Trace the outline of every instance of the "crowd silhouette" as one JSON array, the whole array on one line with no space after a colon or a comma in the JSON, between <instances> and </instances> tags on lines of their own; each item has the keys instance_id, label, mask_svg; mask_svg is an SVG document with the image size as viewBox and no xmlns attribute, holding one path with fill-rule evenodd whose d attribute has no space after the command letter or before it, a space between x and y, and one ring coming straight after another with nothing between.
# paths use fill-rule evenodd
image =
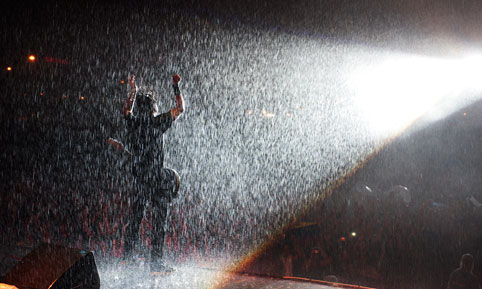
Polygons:
<instances>
[{"instance_id":1,"label":"crowd silhouette","mask_svg":"<svg viewBox=\"0 0 482 289\"><path fill-rule=\"evenodd\" d=\"M408 204L395 194L387 194L382 197L332 194L303 217L310 223L286 231L271 248L267 250L245 270L260 274L275 276L293 276L321 280L328 280L381 288L446 288L450 273L455 268L461 255L467 253L472 254L475 262L474 275L481 276L482 210L469 198L431 200L413 200ZM129 211L129 202L125 193L116 191L108 192L98 192L103 198L81 198L79 194L67 193L63 196L49 199L27 184L17 184L15 188L2 196L2 244L10 244L15 239L16 245L32 247L44 242L93 250L98 256L116 258L121 257L126 227L125 219ZM213 244L212 239L220 240L219 236L212 236L207 223L205 232L190 232L190 226L183 216L181 209L180 213L171 218L166 238L166 250L175 252L180 261L200 255L209 256L211 250L224 244ZM149 247L151 226L148 211L141 225L142 246ZM195 199L185 198L186 202L196 203ZM218 216L216 220L222 220L224 216Z\"/></svg>"}]
</instances>

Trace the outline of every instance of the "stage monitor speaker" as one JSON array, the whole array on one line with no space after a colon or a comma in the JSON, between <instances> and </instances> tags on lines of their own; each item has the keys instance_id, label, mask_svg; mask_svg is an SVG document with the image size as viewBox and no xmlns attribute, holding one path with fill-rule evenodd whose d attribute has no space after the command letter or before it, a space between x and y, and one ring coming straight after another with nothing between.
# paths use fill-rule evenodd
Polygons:
<instances>
[{"instance_id":1,"label":"stage monitor speaker","mask_svg":"<svg viewBox=\"0 0 482 289\"><path fill-rule=\"evenodd\" d=\"M27 255L8 272L4 277L1 282L15 286L19 288L52 289L67 289L78 288L89 289L100 288L100 281L93 254L87 251L48 244L42 244Z\"/></svg>"}]
</instances>

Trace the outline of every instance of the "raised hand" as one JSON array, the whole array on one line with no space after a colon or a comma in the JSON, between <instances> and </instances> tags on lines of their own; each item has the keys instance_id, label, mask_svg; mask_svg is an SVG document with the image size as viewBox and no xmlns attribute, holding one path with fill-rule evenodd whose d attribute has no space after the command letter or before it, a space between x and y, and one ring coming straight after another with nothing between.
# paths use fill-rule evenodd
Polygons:
<instances>
[{"instance_id":1,"label":"raised hand","mask_svg":"<svg viewBox=\"0 0 482 289\"><path fill-rule=\"evenodd\" d=\"M136 88L135 79L135 75L130 75L129 80L128 78L128 83L132 89L135 89Z\"/></svg>"},{"instance_id":2,"label":"raised hand","mask_svg":"<svg viewBox=\"0 0 482 289\"><path fill-rule=\"evenodd\" d=\"M173 84L176 85L181 81L181 78L179 74L174 74L173 79Z\"/></svg>"}]
</instances>

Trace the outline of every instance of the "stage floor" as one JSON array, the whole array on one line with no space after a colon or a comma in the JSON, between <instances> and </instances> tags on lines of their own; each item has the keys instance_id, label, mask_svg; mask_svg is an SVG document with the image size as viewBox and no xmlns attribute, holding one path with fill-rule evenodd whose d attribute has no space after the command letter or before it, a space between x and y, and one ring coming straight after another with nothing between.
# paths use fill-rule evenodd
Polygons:
<instances>
[{"instance_id":1,"label":"stage floor","mask_svg":"<svg viewBox=\"0 0 482 289\"><path fill-rule=\"evenodd\" d=\"M219 260L208 262L193 262L177 263L167 264L175 270L172 273L159 276L152 276L148 270L148 266L139 259L135 262L129 264L121 263L118 258L108 259L100 258L96 257L95 260L100 279L102 289L132 288L171 289L202 289L206 288L213 289L280 289L290 288L295 289L301 288L306 289L351 288L365 288L367 287L349 285L311 280L295 280L287 278L279 278L229 272L222 268L229 268L226 266L222 266L223 261ZM32 249L27 247L9 246L0 246L0 279L17 263L23 259Z\"/></svg>"},{"instance_id":2,"label":"stage floor","mask_svg":"<svg viewBox=\"0 0 482 289\"><path fill-rule=\"evenodd\" d=\"M101 288L168 288L176 289L193 288L240 289L286 289L290 288L295 289L318 289L341 288L307 281L273 278L243 274L232 273L214 269L201 268L190 266L181 266L175 267L173 273L160 276L151 276L148 271L142 268L131 268L121 265L113 266L98 266L101 282Z\"/></svg>"}]
</instances>

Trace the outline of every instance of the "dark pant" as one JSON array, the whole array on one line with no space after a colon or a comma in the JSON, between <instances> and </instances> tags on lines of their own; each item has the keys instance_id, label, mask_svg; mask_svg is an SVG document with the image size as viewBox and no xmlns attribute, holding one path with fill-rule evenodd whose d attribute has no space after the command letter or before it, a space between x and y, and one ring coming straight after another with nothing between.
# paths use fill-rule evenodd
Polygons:
<instances>
[{"instance_id":1,"label":"dark pant","mask_svg":"<svg viewBox=\"0 0 482 289\"><path fill-rule=\"evenodd\" d=\"M138 196L131 206L132 211L129 217L129 222L127 227L124 245L124 256L129 256L137 243L138 243L140 226L146 209L147 208L150 217L152 217L151 223L152 229L150 237L151 239L151 249L150 256L152 261L162 259L162 253L165 234L165 229L169 204L169 200L161 196L154 196Z\"/></svg>"},{"instance_id":2,"label":"dark pant","mask_svg":"<svg viewBox=\"0 0 482 289\"><path fill-rule=\"evenodd\" d=\"M154 173L138 174L135 181L136 196L132 199L131 208L132 212L129 214L123 252L124 257L130 256L138 239L140 226L146 210L151 218L152 231L150 236L151 240L151 250L150 254L151 262L160 262L162 258L165 233L169 205L172 199L177 196L177 192L179 188L179 179L177 173L170 169L161 168Z\"/></svg>"}]
</instances>

